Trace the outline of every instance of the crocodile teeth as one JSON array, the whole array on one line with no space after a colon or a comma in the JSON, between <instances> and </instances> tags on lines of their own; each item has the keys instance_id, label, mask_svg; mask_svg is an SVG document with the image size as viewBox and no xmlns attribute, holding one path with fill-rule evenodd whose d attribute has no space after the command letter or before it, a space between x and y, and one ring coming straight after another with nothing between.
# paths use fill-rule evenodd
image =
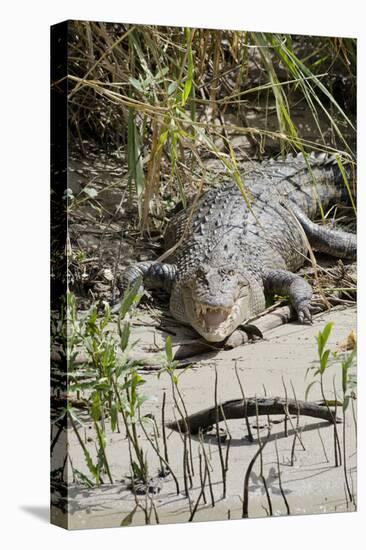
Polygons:
<instances>
[{"instance_id":1,"label":"crocodile teeth","mask_svg":"<svg viewBox=\"0 0 366 550\"><path fill-rule=\"evenodd\" d=\"M207 306L203 304L196 304L196 312L199 320L205 325L207 330L215 330L219 326L227 322L229 318L233 308L213 307Z\"/></svg>"}]
</instances>

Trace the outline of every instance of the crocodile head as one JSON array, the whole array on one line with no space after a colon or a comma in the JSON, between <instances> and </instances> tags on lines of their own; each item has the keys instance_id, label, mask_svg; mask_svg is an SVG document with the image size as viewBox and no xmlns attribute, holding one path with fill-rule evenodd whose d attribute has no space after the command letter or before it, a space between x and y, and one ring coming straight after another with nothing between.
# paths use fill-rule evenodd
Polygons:
<instances>
[{"instance_id":1,"label":"crocodile head","mask_svg":"<svg viewBox=\"0 0 366 550\"><path fill-rule=\"evenodd\" d=\"M179 292L179 313L174 307L177 301L174 297L171 303L171 311L174 316L189 324L202 336L209 342L220 342L227 338L235 329L258 311L264 307L264 296L263 291L250 275L234 267L218 267L210 265L200 265L180 279L177 291Z\"/></svg>"}]
</instances>

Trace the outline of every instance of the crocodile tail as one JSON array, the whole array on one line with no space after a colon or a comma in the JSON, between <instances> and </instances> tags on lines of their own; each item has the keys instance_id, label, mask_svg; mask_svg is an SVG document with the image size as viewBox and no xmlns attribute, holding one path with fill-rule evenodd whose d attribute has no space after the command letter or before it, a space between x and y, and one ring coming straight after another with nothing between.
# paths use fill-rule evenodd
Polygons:
<instances>
[{"instance_id":1,"label":"crocodile tail","mask_svg":"<svg viewBox=\"0 0 366 550\"><path fill-rule=\"evenodd\" d=\"M302 208L305 213L310 217L318 215L320 211L337 202L350 204L354 202L355 190L355 174L354 165L349 159L342 158L338 155L325 153L312 153L305 155L301 152L296 155L289 154L282 162L284 166L289 166L289 172L288 176L293 186L292 190L288 193L288 197L295 203Z\"/></svg>"}]
</instances>

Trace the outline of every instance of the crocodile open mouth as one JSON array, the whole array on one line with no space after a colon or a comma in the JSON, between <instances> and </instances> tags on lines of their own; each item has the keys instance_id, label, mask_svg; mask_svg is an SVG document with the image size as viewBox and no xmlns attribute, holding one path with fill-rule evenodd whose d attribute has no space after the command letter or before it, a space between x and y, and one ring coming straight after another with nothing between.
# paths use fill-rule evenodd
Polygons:
<instances>
[{"instance_id":1,"label":"crocodile open mouth","mask_svg":"<svg viewBox=\"0 0 366 550\"><path fill-rule=\"evenodd\" d=\"M209 332L215 332L227 325L230 320L231 316L233 312L233 307L223 308L225 307L212 307L204 304L198 303L196 305L196 312L198 320L205 330Z\"/></svg>"}]
</instances>

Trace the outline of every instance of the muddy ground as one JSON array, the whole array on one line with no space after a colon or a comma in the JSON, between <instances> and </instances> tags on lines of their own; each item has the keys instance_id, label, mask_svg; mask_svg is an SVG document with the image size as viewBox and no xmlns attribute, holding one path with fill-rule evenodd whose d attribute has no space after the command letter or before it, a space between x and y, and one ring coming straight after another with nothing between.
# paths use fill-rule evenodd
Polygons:
<instances>
[{"instance_id":1,"label":"muddy ground","mask_svg":"<svg viewBox=\"0 0 366 550\"><path fill-rule=\"evenodd\" d=\"M250 443L244 419L221 423L222 431L221 450L225 458L229 441L226 497L223 499L223 484L218 441L215 433L204 435L201 444L197 436L191 436L192 459L194 474L188 485L188 498L185 493L183 470L184 445L180 433L167 429L167 445L170 465L178 480L181 491L178 495L171 474L164 478L158 478L159 461L144 435L140 436L143 447L148 450L149 472L153 479L150 495L138 497L148 509L154 502L157 516L152 512L151 523L188 522L201 491L200 474L200 456L203 444L209 461L212 495L207 481L192 521L242 518L244 480L248 465L258 449L258 435L263 442L271 427L269 439L262 453L264 478L266 479L273 515L325 513L356 510L356 434L352 408L355 402L347 410L345 426L346 442L346 471L353 502L346 492L344 466L335 467L334 448L334 426L323 420L302 416L298 426L296 415L285 421L285 415L249 419L254 441ZM356 308L339 306L333 310L316 316L313 325L287 324L268 332L263 340L234 349L196 358L191 367L179 371L179 386L188 414L215 405L215 377L217 372L219 402L242 397L236 371L247 396L286 396L304 399L305 390L314 377L309 367L317 365L316 335L329 320L335 324L328 345L333 350L339 350L350 332L356 328ZM99 487L89 488L70 482L69 493L69 529L117 526L135 508L135 497L128 488L129 458L127 441L123 433L113 433L107 428L107 453L114 484L107 483ZM161 416L163 395L166 394L165 421L180 418L173 397L170 376L165 372L142 369L146 382L142 392L149 397L141 411L155 416L160 432L159 443L162 449ZM138 325L133 327L132 339L140 339L134 354L155 356L155 369L163 363L164 334L149 326L153 321L148 314L139 314ZM249 479L249 518L269 515L270 508L260 473L260 462L258 458ZM341 395L341 371L339 362L335 362L325 374L326 396ZM68 450L75 468L88 475L82 450L73 431L68 430ZM91 455L95 458L96 434L88 418L80 432ZM320 386L316 384L310 389L309 400L321 400ZM132 525L145 524L145 514L138 509L132 520ZM60 522L64 512L54 508L54 521ZM343 449L343 424L337 426L340 443ZM151 437L153 428L147 427ZM185 338L182 331L180 341Z\"/></svg>"},{"instance_id":2,"label":"muddy ground","mask_svg":"<svg viewBox=\"0 0 366 550\"><path fill-rule=\"evenodd\" d=\"M107 420L107 454L113 482L91 488L74 482L70 467L66 467L65 474L68 481L68 500L55 489L52 500L58 505L52 509L53 522L62 523L68 508L68 525L70 529L119 526L124 519L133 525L146 524L146 508L151 523L168 523L241 518L243 514L243 488L248 467L258 448L258 442L268 439L262 454L262 470L268 493L260 475L261 461L258 457L248 481L248 517L352 511L356 509L356 427L354 414L357 402L352 400L347 410L345 425L346 468L342 465L335 467L334 426L323 420L303 416L298 420L296 415L286 419L285 415L251 418L250 425L254 440L250 442L244 418L221 423L221 450L215 429L200 440L196 435L185 441L192 453L189 460L190 476L184 482L184 439L177 431L167 430L167 447L170 466L179 484L179 495L172 475L159 477L160 461L141 430L140 443L148 453L149 473L152 479L149 493L137 497L142 507L135 511L136 499L130 488L130 465L128 443L123 432L112 432ZM277 396L304 399L306 388L314 379L312 367L318 365L316 336L329 320L335 323L328 343L331 350L339 350L350 333L356 330L356 307L352 296L344 296L333 309L316 315L312 325L303 325L293 322L266 332L263 339L228 350L221 350L195 355L197 335L188 328L177 325L169 315L167 297L160 293L145 299L132 320L131 340L139 342L132 352L135 358L144 358L146 366L140 371L145 380L142 392L149 398L143 405L142 414L154 415L159 431L158 441L162 450L162 402L165 394L165 421L171 421L179 417L169 374L161 369L165 362L165 336L172 336L174 353L180 349L190 356L178 371L179 386L188 415L214 405L216 374L218 403L242 397L238 376L247 397ZM137 205L129 199L124 151L105 153L85 142L89 154L84 158L76 148L69 157L69 278L81 315L94 303L100 306L115 294L115 279L119 270L136 261L157 258L162 250L161 220L155 220L148 238L142 238L136 227ZM67 450L74 469L88 475L84 454L72 428L67 430ZM341 397L341 369L339 359L326 371L325 392L328 398ZM79 435L95 460L97 437L92 423L85 413ZM65 441L61 437L54 451L52 468L62 467L65 459ZM206 164L214 179L222 180L222 167L214 159L206 159ZM167 175L162 182L167 209L175 207L169 197L170 181ZM321 399L320 385L314 384L307 399L314 401ZM203 453L206 453L209 469L201 492ZM232 136L234 147L248 151L251 144ZM220 455L227 463L226 488L225 497ZM337 431L343 454L343 424L338 424ZM193 175L190 189L194 193L199 177ZM335 266L335 261L323 258L322 266ZM109 325L114 334L117 330L114 322ZM338 406L338 416L343 414Z\"/></svg>"}]
</instances>

